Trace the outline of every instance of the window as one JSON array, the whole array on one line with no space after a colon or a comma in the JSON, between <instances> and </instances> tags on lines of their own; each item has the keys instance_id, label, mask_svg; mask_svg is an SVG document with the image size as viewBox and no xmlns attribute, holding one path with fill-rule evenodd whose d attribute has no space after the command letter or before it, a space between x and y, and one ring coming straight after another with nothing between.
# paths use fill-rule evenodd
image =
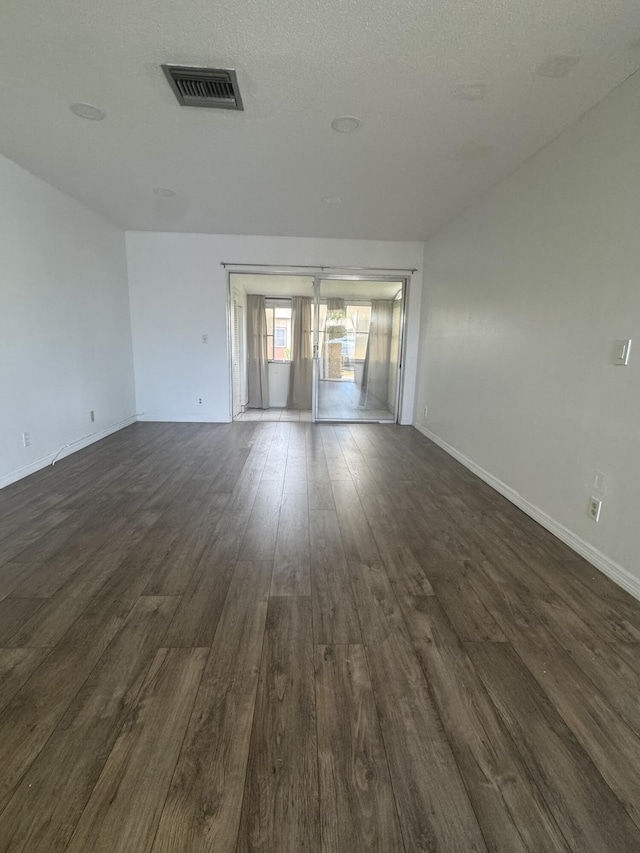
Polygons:
<instances>
[{"instance_id":1,"label":"window","mask_svg":"<svg viewBox=\"0 0 640 853\"><path fill-rule=\"evenodd\" d=\"M371 303L346 303L344 311L328 311L326 303L320 303L320 351L323 352L325 334L328 340L342 343L342 355L347 363L365 361L371 316Z\"/></svg>"},{"instance_id":2,"label":"window","mask_svg":"<svg viewBox=\"0 0 640 853\"><path fill-rule=\"evenodd\" d=\"M265 299L265 305L267 324L267 356L269 361L290 362L291 332L291 301L287 299Z\"/></svg>"}]
</instances>

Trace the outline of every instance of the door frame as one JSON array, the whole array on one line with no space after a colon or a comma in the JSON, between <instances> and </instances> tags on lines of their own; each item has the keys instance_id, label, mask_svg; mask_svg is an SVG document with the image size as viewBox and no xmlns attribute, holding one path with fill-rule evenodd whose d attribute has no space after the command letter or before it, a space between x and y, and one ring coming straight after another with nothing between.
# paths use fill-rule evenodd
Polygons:
<instances>
[{"instance_id":1,"label":"door frame","mask_svg":"<svg viewBox=\"0 0 640 853\"><path fill-rule=\"evenodd\" d=\"M399 423L404 394L404 366L406 343L405 329L406 325L406 313L410 275L405 274L396 276L390 273L387 275L345 274L337 273L314 275L314 314L312 412L312 422L325 423ZM402 308L400 318L398 366L396 380L395 411L392 418L384 421L372 418L345 419L337 418L318 418L318 396L320 377L319 333L320 283L328 280L337 281L363 281L400 282L402 292Z\"/></svg>"},{"instance_id":2,"label":"door frame","mask_svg":"<svg viewBox=\"0 0 640 853\"><path fill-rule=\"evenodd\" d=\"M233 421L233 351L232 340L233 330L232 275L259 275L285 277L290 276L304 276L314 279L313 332L312 396L311 420L315 423L381 423L378 419L359 419L352 421L345 419L323 419L317 417L317 392L319 377L319 297L320 281L334 280L343 281L399 281L402 286L402 308L400 320L400 328L399 359L396 382L396 402L394 418L387 423L399 423L404 399L404 367L406 352L406 314L412 273L417 271L407 269L395 271L391 269L387 271L373 268L369 274L366 267L350 271L348 267L322 266L308 267L292 265L229 264L223 263L227 280L227 344L229 375L229 403L230 421ZM246 340L246 328L244 334Z\"/></svg>"}]
</instances>

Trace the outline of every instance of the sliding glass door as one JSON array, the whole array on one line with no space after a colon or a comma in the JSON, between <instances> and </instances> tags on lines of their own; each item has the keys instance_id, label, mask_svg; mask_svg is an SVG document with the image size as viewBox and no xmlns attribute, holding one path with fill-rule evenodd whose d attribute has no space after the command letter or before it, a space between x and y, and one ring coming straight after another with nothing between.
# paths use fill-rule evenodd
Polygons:
<instances>
[{"instance_id":1,"label":"sliding glass door","mask_svg":"<svg viewBox=\"0 0 640 853\"><path fill-rule=\"evenodd\" d=\"M317 421L358 421L393 422L397 421L402 343L404 281L367 281L325 278L316 280L315 290L314 383L314 414Z\"/></svg>"}]
</instances>

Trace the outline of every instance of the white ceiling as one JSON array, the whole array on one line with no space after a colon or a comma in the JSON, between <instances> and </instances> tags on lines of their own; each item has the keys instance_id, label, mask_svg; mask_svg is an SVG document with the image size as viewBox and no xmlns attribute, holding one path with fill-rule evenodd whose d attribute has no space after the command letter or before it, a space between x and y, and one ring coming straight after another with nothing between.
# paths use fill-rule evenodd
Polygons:
<instances>
[{"instance_id":1,"label":"white ceiling","mask_svg":"<svg viewBox=\"0 0 640 853\"><path fill-rule=\"evenodd\" d=\"M640 3L636 0L397 0L237 0L231 2L146 0L1 0L0 13L0 152L128 229L301 236L423 240L575 120L640 66ZM236 68L246 111L217 111L180 107L159 67L164 62ZM554 55L581 57L564 78L553 78L533 73ZM81 120L68 110L72 102L93 103L108 113L103 122ZM453 99L458 84L487 84L487 97L473 102ZM363 126L352 135L333 132L330 121L341 115L358 115ZM169 187L177 193L173 198L157 198L152 187ZM341 199L339 204L324 204L322 198Z\"/></svg>"}]
</instances>

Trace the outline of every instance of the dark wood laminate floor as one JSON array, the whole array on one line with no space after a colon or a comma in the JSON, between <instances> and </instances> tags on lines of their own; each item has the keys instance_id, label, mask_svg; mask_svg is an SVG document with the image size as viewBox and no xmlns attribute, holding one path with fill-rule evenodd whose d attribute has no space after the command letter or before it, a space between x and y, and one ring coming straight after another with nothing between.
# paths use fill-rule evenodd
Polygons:
<instances>
[{"instance_id":1,"label":"dark wood laminate floor","mask_svg":"<svg viewBox=\"0 0 640 853\"><path fill-rule=\"evenodd\" d=\"M410 427L324 426L282 421L223 425L137 424L0 492L0 853L250 853L419 853L487 853L633 853L640 850L640 605Z\"/></svg>"}]
</instances>

